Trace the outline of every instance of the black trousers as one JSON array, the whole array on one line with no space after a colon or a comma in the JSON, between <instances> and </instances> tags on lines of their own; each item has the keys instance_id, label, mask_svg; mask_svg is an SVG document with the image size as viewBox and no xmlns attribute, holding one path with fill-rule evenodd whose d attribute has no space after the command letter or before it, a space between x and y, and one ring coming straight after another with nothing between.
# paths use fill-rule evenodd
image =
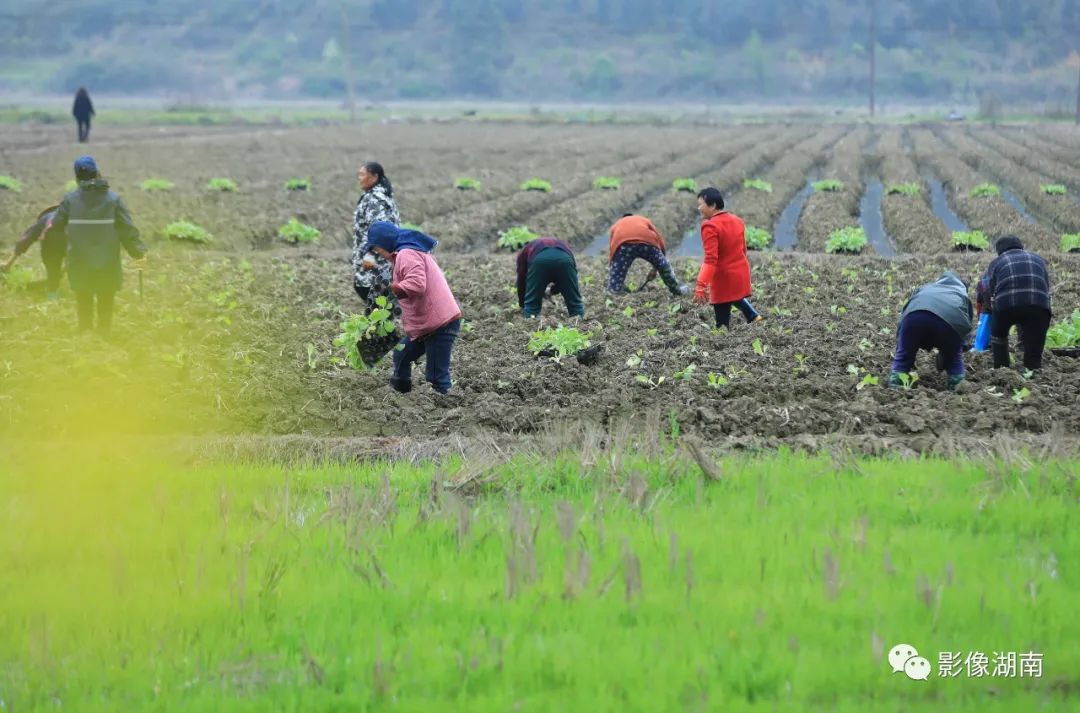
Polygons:
<instances>
[{"instance_id":1,"label":"black trousers","mask_svg":"<svg viewBox=\"0 0 1080 713\"><path fill-rule=\"evenodd\" d=\"M722 327L727 328L730 324L731 307L736 307L743 315L747 323L751 323L758 314L751 304L748 298L744 298L737 302L732 302L713 304L715 320L718 328Z\"/></svg>"},{"instance_id":2,"label":"black trousers","mask_svg":"<svg viewBox=\"0 0 1080 713\"><path fill-rule=\"evenodd\" d=\"M1044 308L1035 306L1023 306L1003 310L995 309L991 318L991 340L994 368L1010 366L1009 341L1009 333L1012 326L1017 326L1024 353L1023 362L1026 369L1036 370L1041 368L1043 351L1045 346L1046 335L1050 325L1051 315L1050 311Z\"/></svg>"},{"instance_id":3,"label":"black trousers","mask_svg":"<svg viewBox=\"0 0 1080 713\"><path fill-rule=\"evenodd\" d=\"M76 295L78 319L78 325L81 332L93 328L93 320L96 300L97 322L98 331L102 333L109 333L111 326L113 314L115 291L77 291Z\"/></svg>"},{"instance_id":4,"label":"black trousers","mask_svg":"<svg viewBox=\"0 0 1080 713\"><path fill-rule=\"evenodd\" d=\"M89 138L90 128L90 118L84 119L77 119L78 127L78 141L81 143L87 142Z\"/></svg>"}]
</instances>

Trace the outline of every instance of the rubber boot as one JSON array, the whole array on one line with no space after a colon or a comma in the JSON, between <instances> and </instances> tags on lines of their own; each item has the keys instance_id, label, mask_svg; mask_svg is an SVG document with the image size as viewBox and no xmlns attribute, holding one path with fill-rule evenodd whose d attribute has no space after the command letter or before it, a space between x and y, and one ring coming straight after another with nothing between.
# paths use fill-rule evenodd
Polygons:
<instances>
[{"instance_id":1,"label":"rubber boot","mask_svg":"<svg viewBox=\"0 0 1080 713\"><path fill-rule=\"evenodd\" d=\"M412 390L412 380L395 376L391 376L389 383L392 388L396 391L403 394L408 393Z\"/></svg>"},{"instance_id":2,"label":"rubber boot","mask_svg":"<svg viewBox=\"0 0 1080 713\"><path fill-rule=\"evenodd\" d=\"M966 378L962 375L952 375L948 376L947 382L947 386L950 391L955 391L959 384Z\"/></svg>"},{"instance_id":3,"label":"rubber boot","mask_svg":"<svg viewBox=\"0 0 1080 713\"><path fill-rule=\"evenodd\" d=\"M891 371L889 377L887 386L891 389L896 389L902 387L902 382L900 376L900 372L895 371Z\"/></svg>"}]
</instances>

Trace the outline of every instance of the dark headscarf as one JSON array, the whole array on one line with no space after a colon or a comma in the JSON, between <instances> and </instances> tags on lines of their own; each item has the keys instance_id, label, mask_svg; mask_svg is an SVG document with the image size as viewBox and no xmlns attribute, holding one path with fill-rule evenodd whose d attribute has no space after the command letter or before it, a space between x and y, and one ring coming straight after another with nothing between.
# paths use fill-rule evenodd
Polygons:
<instances>
[{"instance_id":1,"label":"dark headscarf","mask_svg":"<svg viewBox=\"0 0 1080 713\"><path fill-rule=\"evenodd\" d=\"M1004 236L995 241L995 249L998 255L1010 250L1017 249L1023 250L1023 244L1019 238L1015 236Z\"/></svg>"},{"instance_id":2,"label":"dark headscarf","mask_svg":"<svg viewBox=\"0 0 1080 713\"><path fill-rule=\"evenodd\" d=\"M93 157L88 155L78 157L74 163L74 170L77 180L81 181L96 178L99 174L99 169Z\"/></svg>"},{"instance_id":3,"label":"dark headscarf","mask_svg":"<svg viewBox=\"0 0 1080 713\"><path fill-rule=\"evenodd\" d=\"M417 230L403 229L385 221L379 221L372 224L368 230L368 248L378 247L392 253L404 249L411 249L426 253L430 253L438 244L437 240Z\"/></svg>"}]
</instances>

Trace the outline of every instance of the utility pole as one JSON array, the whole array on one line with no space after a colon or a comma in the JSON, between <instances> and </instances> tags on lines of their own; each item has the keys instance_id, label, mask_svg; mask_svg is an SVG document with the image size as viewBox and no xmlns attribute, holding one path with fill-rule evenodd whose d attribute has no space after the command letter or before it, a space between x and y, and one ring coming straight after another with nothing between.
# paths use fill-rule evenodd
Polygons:
<instances>
[{"instance_id":1,"label":"utility pole","mask_svg":"<svg viewBox=\"0 0 1080 713\"><path fill-rule=\"evenodd\" d=\"M869 50L869 60L870 64L869 73L869 112L871 117L875 117L875 92L876 76L877 12L877 0L869 0L870 4L870 27Z\"/></svg>"},{"instance_id":2,"label":"utility pole","mask_svg":"<svg viewBox=\"0 0 1080 713\"><path fill-rule=\"evenodd\" d=\"M355 123L355 108L356 104L354 94L350 33L347 10L347 3L342 3L341 10L342 55L344 79L350 123Z\"/></svg>"}]
</instances>

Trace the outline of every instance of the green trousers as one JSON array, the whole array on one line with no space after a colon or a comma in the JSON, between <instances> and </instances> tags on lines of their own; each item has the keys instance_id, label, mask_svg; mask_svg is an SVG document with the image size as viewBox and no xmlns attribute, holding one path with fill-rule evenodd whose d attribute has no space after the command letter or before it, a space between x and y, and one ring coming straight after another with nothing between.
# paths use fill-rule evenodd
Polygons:
<instances>
[{"instance_id":1,"label":"green trousers","mask_svg":"<svg viewBox=\"0 0 1080 713\"><path fill-rule=\"evenodd\" d=\"M573 316L584 316L584 304L580 290L578 274L574 257L559 248L547 248L537 253L530 264L527 273L523 312L526 317L540 315L544 291L550 283L554 285L553 294L562 294L569 314Z\"/></svg>"}]
</instances>

